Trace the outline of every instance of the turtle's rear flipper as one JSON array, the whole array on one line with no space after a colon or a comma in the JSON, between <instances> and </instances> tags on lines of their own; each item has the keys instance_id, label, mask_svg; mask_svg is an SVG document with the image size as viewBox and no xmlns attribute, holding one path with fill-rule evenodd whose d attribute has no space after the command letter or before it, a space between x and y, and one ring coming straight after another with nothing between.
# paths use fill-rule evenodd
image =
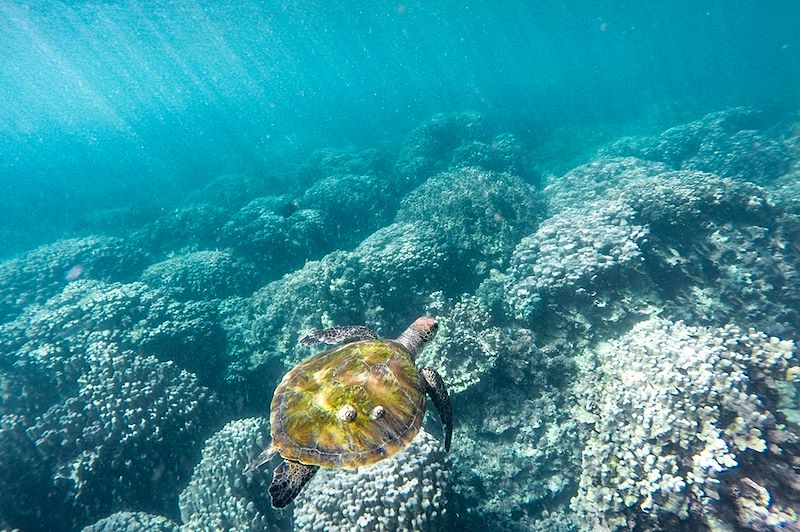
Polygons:
<instances>
[{"instance_id":1,"label":"turtle's rear flipper","mask_svg":"<svg viewBox=\"0 0 800 532\"><path fill-rule=\"evenodd\" d=\"M275 468L272 481L269 487L269 491L271 498L273 507L277 509L282 509L289 505L318 470L318 466L305 465L294 461L285 460Z\"/></svg>"},{"instance_id":2,"label":"turtle's rear flipper","mask_svg":"<svg viewBox=\"0 0 800 532\"><path fill-rule=\"evenodd\" d=\"M445 450L449 452L452 436L452 410L449 396L442 378L436 371L430 368L422 368L421 373L425 382L426 390L438 412L445 431Z\"/></svg>"},{"instance_id":3,"label":"turtle's rear flipper","mask_svg":"<svg viewBox=\"0 0 800 532\"><path fill-rule=\"evenodd\" d=\"M333 345L344 344L365 340L377 339L377 335L365 326L337 326L330 328L312 331L301 339L300 343L306 345L312 344L320 342Z\"/></svg>"}]
</instances>

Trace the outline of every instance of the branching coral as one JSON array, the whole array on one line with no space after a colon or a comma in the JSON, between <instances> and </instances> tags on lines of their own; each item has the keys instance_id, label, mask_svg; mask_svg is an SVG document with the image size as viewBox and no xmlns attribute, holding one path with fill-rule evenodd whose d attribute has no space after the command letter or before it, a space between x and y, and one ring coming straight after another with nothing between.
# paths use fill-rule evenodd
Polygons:
<instances>
[{"instance_id":1,"label":"branching coral","mask_svg":"<svg viewBox=\"0 0 800 532\"><path fill-rule=\"evenodd\" d=\"M267 444L269 429L267 421L260 418L249 418L229 422L205 443L200 462L195 468L191 481L180 495L180 508L183 527L187 532L197 530L225 530L230 532L284 530L289 528L288 515L272 509L268 499L267 489L271 473L267 470L260 470L246 476L243 471L250 462Z\"/></svg>"},{"instance_id":2,"label":"branching coral","mask_svg":"<svg viewBox=\"0 0 800 532\"><path fill-rule=\"evenodd\" d=\"M722 325L729 322L756 326L772 334L795 336L800 319L796 291L791 289L800 271L800 249L793 244L800 232L797 221L781 215L780 211L772 207L765 190L752 184L694 171L679 171L664 174L654 181L630 183L619 195L635 212L633 222L649 228L648 240L642 246L647 273L664 300L670 317L710 325Z\"/></svg>"},{"instance_id":3,"label":"branching coral","mask_svg":"<svg viewBox=\"0 0 800 532\"><path fill-rule=\"evenodd\" d=\"M790 460L789 456L780 457L782 450L776 398L780 385L797 368L795 345L754 331L746 332L732 326L719 329L696 328L655 318L638 324L627 334L596 350L596 367L587 366L582 377L586 391L581 417L587 421L580 489L572 504L587 525L614 528L665 526L677 519L708 526L707 515L694 508L715 507L729 478L723 475L745 460L780 460Z\"/></svg>"},{"instance_id":4,"label":"branching coral","mask_svg":"<svg viewBox=\"0 0 800 532\"><path fill-rule=\"evenodd\" d=\"M665 164L632 157L601 157L573 169L562 176L549 182L544 190L550 212L557 213L568 208L579 208L596 199L613 195L615 190L633 181L640 181L644 182L671 169Z\"/></svg>"},{"instance_id":5,"label":"branching coral","mask_svg":"<svg viewBox=\"0 0 800 532\"><path fill-rule=\"evenodd\" d=\"M623 204L615 201L598 200L582 208L568 209L545 221L533 235L522 239L514 251L506 283L508 303L518 319L528 320L536 318L548 304L563 298L594 301L595 310L600 311L605 305L601 292L605 289L611 289L618 295L619 281L635 285L642 284L636 279L642 277L641 264L644 258L641 247L648 235L648 228L632 222L633 211Z\"/></svg>"},{"instance_id":6,"label":"branching coral","mask_svg":"<svg viewBox=\"0 0 800 532\"><path fill-rule=\"evenodd\" d=\"M798 224L772 207L764 190L753 184L684 169L630 180L626 185L605 190L604 197L558 213L542 224L535 234L522 239L515 250L506 277L507 301L516 318L531 320L555 313L567 316L572 323L588 322L589 326L618 322L632 314L653 313L665 306L672 317L719 325L729 322L754 324L773 334L790 335L799 322L795 292L787 289L800 272L800 250L792 244L798 233Z\"/></svg>"},{"instance_id":7,"label":"branching coral","mask_svg":"<svg viewBox=\"0 0 800 532\"><path fill-rule=\"evenodd\" d=\"M434 437L422 430L409 447L393 457L354 471L344 470L321 470L305 488L295 503L294 518L296 530L342 532L358 529L381 531L442 530L448 522L447 503L448 473L445 454Z\"/></svg>"},{"instance_id":8,"label":"branching coral","mask_svg":"<svg viewBox=\"0 0 800 532\"><path fill-rule=\"evenodd\" d=\"M491 318L488 310L479 298L464 294L450 309L446 308L447 302L443 300L440 293L436 293L428 311L439 320L439 331L435 339L419 356L418 365L423 366L435 367L446 383L451 396L457 396L478 385L493 368L500 356L502 332L499 327L491 326Z\"/></svg>"},{"instance_id":9,"label":"branching coral","mask_svg":"<svg viewBox=\"0 0 800 532\"><path fill-rule=\"evenodd\" d=\"M163 507L169 493L175 494L188 475L194 456L193 449L213 416L217 405L212 393L197 383L197 378L169 362L160 362L153 357L142 357L111 344L92 342L81 359L73 359L66 375L78 374L76 391L37 416L6 415L0 421L0 478L6 488L0 494L0 513L13 525L28 529L73 527L90 523L108 512L131 506Z\"/></svg>"}]
</instances>

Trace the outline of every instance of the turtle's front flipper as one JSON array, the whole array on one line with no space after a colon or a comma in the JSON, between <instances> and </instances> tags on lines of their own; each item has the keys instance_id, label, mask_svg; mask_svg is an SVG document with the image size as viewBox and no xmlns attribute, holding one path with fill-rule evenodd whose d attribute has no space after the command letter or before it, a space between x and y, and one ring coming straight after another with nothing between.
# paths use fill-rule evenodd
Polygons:
<instances>
[{"instance_id":1,"label":"turtle's front flipper","mask_svg":"<svg viewBox=\"0 0 800 532\"><path fill-rule=\"evenodd\" d=\"M350 343L363 340L368 340L377 339L377 335L365 326L338 326L329 328L313 331L305 336L300 340L301 344L307 345L320 342L333 345Z\"/></svg>"},{"instance_id":2,"label":"turtle's front flipper","mask_svg":"<svg viewBox=\"0 0 800 532\"><path fill-rule=\"evenodd\" d=\"M285 460L274 469L273 478L268 490L270 494L273 507L277 509L282 509L289 505L318 470L318 466L305 465L295 461Z\"/></svg>"},{"instance_id":3,"label":"turtle's front flipper","mask_svg":"<svg viewBox=\"0 0 800 532\"><path fill-rule=\"evenodd\" d=\"M425 382L426 390L438 412L445 431L445 450L449 452L452 436L452 410L448 393L443 380L439 374L434 370L430 368L422 368L421 373Z\"/></svg>"}]
</instances>

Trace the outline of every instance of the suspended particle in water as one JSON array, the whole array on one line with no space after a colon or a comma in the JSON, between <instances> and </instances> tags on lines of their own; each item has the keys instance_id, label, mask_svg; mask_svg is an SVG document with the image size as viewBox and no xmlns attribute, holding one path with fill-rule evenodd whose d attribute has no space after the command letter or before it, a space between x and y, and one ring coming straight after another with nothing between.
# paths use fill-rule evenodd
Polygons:
<instances>
[{"instance_id":1,"label":"suspended particle in water","mask_svg":"<svg viewBox=\"0 0 800 532\"><path fill-rule=\"evenodd\" d=\"M84 267L80 264L76 264L68 270L65 275L65 279L69 282L77 280L84 272Z\"/></svg>"}]
</instances>

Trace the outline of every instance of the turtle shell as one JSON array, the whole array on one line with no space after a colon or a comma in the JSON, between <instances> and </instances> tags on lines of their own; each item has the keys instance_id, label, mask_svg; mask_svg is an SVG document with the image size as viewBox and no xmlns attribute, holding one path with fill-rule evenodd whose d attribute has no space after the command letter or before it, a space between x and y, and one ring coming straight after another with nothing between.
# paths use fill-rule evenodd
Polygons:
<instances>
[{"instance_id":1,"label":"turtle shell","mask_svg":"<svg viewBox=\"0 0 800 532\"><path fill-rule=\"evenodd\" d=\"M391 340L366 340L345 345L311 357L300 363L285 375L275 392L271 405L271 426L272 446L286 459L295 460L305 464L331 468L355 468L371 464L393 455L408 445L419 431L425 412L425 393L421 378L408 351L398 342ZM343 420L339 414L344 406L352 419ZM352 411L347 405L355 408L355 418Z\"/></svg>"}]
</instances>

